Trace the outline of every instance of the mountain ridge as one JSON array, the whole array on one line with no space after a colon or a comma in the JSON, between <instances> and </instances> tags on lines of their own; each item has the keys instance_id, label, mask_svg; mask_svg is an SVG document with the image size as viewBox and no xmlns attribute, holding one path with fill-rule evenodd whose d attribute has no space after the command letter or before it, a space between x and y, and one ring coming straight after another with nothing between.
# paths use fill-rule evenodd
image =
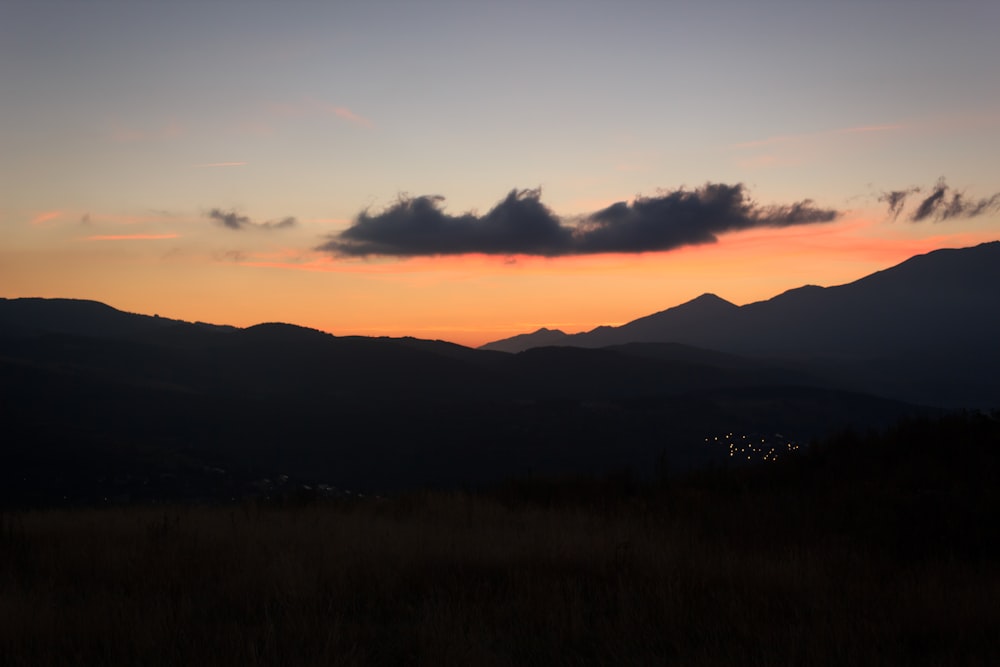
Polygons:
<instances>
[{"instance_id":1,"label":"mountain ridge","mask_svg":"<svg viewBox=\"0 0 1000 667\"><path fill-rule=\"evenodd\" d=\"M852 319L844 311L852 308L855 323L860 317L886 319L885 307L898 306L895 316L915 317L914 310L926 310L929 297L937 297L937 306L955 315L961 306L973 312L983 304L1000 306L993 285L1000 284L1000 240L961 249L941 249L912 257L896 265L842 285L823 287L808 284L787 290L771 298L738 306L709 293L668 309L635 319L618 327L598 327L590 331L566 335L560 343L571 346L594 347L635 342L676 342L738 354L758 354L780 356L790 351L793 357L816 355L818 348L826 346L826 351L852 352L829 336L816 336L816 326L804 329L802 323L817 317L830 329L842 328ZM543 342L532 333L486 343L478 349L518 352ZM974 318L977 324L987 324L990 331L1000 330L997 318ZM792 324L799 328L796 334L779 335L780 330ZM823 345L801 345L812 339L822 340ZM723 329L740 332L738 336L724 334ZM941 324L924 322L924 329L931 323L937 332ZM766 345L764 339L770 336L775 341ZM862 290L870 292L870 296L861 295ZM838 311L832 317L827 309Z\"/></svg>"},{"instance_id":2,"label":"mountain ridge","mask_svg":"<svg viewBox=\"0 0 1000 667\"><path fill-rule=\"evenodd\" d=\"M304 379L317 395L332 387L341 395L416 392L429 396L523 397L672 395L697 387L779 383L831 387L925 405L978 408L1000 406L1000 293L1000 241L962 249L945 249L917 256L844 285L829 287L803 285L766 300L738 306L712 293L616 327L603 326L576 335L546 328L506 340L515 344L512 350L493 343L474 349L445 342L405 338L337 336L298 325L272 322L241 328L127 313L95 301L60 299L0 299L0 339L9 355L62 361L119 374L152 373L149 382L196 385L212 392L227 383L226 372L242 379L235 388L262 394L295 390ZM603 349L607 354L576 355L557 351L562 348ZM542 349L523 359L514 353ZM116 351L113 340L128 342Z\"/></svg>"},{"instance_id":3,"label":"mountain ridge","mask_svg":"<svg viewBox=\"0 0 1000 667\"><path fill-rule=\"evenodd\" d=\"M872 358L859 353L875 334L846 326L818 342L832 346L828 359L761 354L717 345L732 324L746 334L765 327L778 315L795 336L845 317L854 303L870 318L878 316L899 286L898 273L874 277L857 289L799 288L766 302L739 307L711 293L640 320L651 337L664 322L697 342L625 341L599 347L549 345L514 354L413 338L336 336L305 327L271 322L240 329L125 313L100 303L65 300L0 300L0 404L7 410L2 451L10 465L0 471L0 497L100 499L127 491L143 498L189 498L204 494L233 498L256 489L256 480L281 473L309 482L377 490L440 486L455 488L524 475L601 474L626 468L645 474L665 459L677 470L727 463L731 453L706 443L717 433L782 434L801 442L850 427L861 430L888 426L902 416L940 409L1000 405L1000 354L990 345L997 298L989 289L995 255L989 247L984 257L945 256L946 260L906 264L900 310L926 319L913 346L888 337L895 354ZM921 313L920 309L964 287L961 271L971 271L979 281L947 308ZM593 346L617 334L617 328L599 327L589 332ZM541 330L561 341L564 332ZM978 305L978 319L963 313Z\"/></svg>"}]
</instances>

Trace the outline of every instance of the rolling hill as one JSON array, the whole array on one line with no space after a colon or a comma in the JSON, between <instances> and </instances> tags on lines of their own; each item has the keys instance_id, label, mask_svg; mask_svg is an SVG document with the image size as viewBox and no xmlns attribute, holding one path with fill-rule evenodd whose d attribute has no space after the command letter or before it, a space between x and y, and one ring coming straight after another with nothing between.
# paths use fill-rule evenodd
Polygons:
<instances>
[{"instance_id":1,"label":"rolling hill","mask_svg":"<svg viewBox=\"0 0 1000 667\"><path fill-rule=\"evenodd\" d=\"M466 348L449 343L408 338L339 337L290 324L268 323L242 329L124 313L103 304L60 299L0 300L0 403L3 407L5 467L0 472L0 504L98 503L106 499L220 499L258 493L279 476L315 486L373 490L474 486L512 477L604 473L629 469L646 476L665 460L676 470L728 461L727 449L706 445L707 437L723 433L782 433L801 442L848 426L881 427L922 409L895 400L844 390L838 382L809 369L679 344L628 344L598 349L547 346L515 354Z\"/></svg>"}]
</instances>

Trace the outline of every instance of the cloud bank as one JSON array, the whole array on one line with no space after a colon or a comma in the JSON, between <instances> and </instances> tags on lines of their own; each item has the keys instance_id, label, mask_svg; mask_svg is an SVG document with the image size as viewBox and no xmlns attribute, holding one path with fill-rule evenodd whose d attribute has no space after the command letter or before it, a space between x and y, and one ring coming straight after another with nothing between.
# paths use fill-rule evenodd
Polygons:
<instances>
[{"instance_id":1,"label":"cloud bank","mask_svg":"<svg viewBox=\"0 0 1000 667\"><path fill-rule=\"evenodd\" d=\"M208 217L220 225L230 230L262 229L266 230L288 228L297 225L296 218L290 216L277 220L257 223L252 221L248 216L238 214L235 210L225 211L218 208L213 208L208 213Z\"/></svg>"},{"instance_id":2,"label":"cloud bank","mask_svg":"<svg viewBox=\"0 0 1000 667\"><path fill-rule=\"evenodd\" d=\"M485 215L470 213L451 215L443 210L443 196L402 197L378 214L363 210L348 229L332 235L316 249L342 257L385 256L403 257L478 253L494 255L524 254L549 257L617 252L636 253L668 250L684 246L716 242L720 233L760 227L781 227L828 222L838 218L837 210L817 208L810 199L787 205L761 206L750 198L743 184L708 183L693 190L682 188L627 202L619 202L593 213L564 221L542 203L540 189L512 190Z\"/></svg>"},{"instance_id":3,"label":"cloud bank","mask_svg":"<svg viewBox=\"0 0 1000 667\"><path fill-rule=\"evenodd\" d=\"M942 221L955 218L969 218L1000 210L1000 191L989 197L977 199L968 199L965 194L946 185L945 179L941 178L926 196L922 197L908 218L912 222L920 222L926 220ZM878 201L886 203L893 220L898 219L909 197L923 193L920 187L912 187L908 189L884 192L879 195Z\"/></svg>"}]
</instances>

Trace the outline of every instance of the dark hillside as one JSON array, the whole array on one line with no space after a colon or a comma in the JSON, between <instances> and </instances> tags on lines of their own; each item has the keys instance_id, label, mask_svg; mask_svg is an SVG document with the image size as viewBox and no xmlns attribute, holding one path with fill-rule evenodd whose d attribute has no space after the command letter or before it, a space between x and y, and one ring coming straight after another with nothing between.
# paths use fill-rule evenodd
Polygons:
<instances>
[{"instance_id":1,"label":"dark hillside","mask_svg":"<svg viewBox=\"0 0 1000 667\"><path fill-rule=\"evenodd\" d=\"M217 500L261 493L263 481L285 476L291 484L383 491L419 488L471 488L510 477L595 474L629 469L644 478L665 461L675 470L736 463L729 449L717 443L737 437L784 448L850 425L860 428L879 427L922 409L902 402L845 390L851 379L831 380L846 364L817 373L807 364L775 363L678 344L648 343L597 349L562 347L537 348L518 354L469 349L439 341L335 336L289 324L271 323L240 329L148 318L86 303L32 300L23 320L10 319L0 339L0 389L5 427L4 451L15 464L3 470L5 504L91 503L116 498ZM99 325L58 323L75 310L97 315ZM739 458L746 463L767 453L762 443ZM712 312L731 308L706 297L705 304ZM3 302L0 312L10 313L16 302ZM53 332L76 328L90 334Z\"/></svg>"},{"instance_id":2,"label":"dark hillside","mask_svg":"<svg viewBox=\"0 0 1000 667\"><path fill-rule=\"evenodd\" d=\"M123 312L100 302L86 300L29 298L11 299L0 298L0 335L37 335L43 333L52 333L92 337L119 338L141 335L150 335L161 330L182 327L189 329L193 327L228 330L233 328L201 324L195 324L160 317Z\"/></svg>"},{"instance_id":3,"label":"dark hillside","mask_svg":"<svg viewBox=\"0 0 1000 667\"><path fill-rule=\"evenodd\" d=\"M806 286L788 291L767 300L736 307L711 294L618 327L600 327L591 332L565 337L560 346L596 347L634 343L676 343L765 361L770 365L796 369L811 376L813 382L915 402L954 408L969 407L990 409L1000 403L1000 301L1000 241L969 248L937 250L844 285L829 287ZM522 348L539 344L528 337L488 343L488 349Z\"/></svg>"},{"instance_id":4,"label":"dark hillside","mask_svg":"<svg viewBox=\"0 0 1000 667\"><path fill-rule=\"evenodd\" d=\"M226 506L170 505L0 513L0 653L8 665L89 664L525 664L994 665L1000 658L997 640L1000 546L995 527L1000 519L1000 422L996 414L967 413L914 421L878 433L842 433L772 464L678 474L662 466L652 481L621 473L553 478L523 477L476 492L419 492L376 498L281 492Z\"/></svg>"}]
</instances>

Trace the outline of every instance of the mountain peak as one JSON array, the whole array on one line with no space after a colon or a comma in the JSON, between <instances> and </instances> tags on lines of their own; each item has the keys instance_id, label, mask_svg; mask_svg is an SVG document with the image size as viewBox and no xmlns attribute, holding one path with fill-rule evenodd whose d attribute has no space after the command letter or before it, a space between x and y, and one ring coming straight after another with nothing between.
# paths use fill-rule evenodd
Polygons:
<instances>
[{"instance_id":1,"label":"mountain peak","mask_svg":"<svg viewBox=\"0 0 1000 667\"><path fill-rule=\"evenodd\" d=\"M721 313L740 308L732 303L712 293L705 293L697 297L688 301L655 314L647 317L653 317L666 313L677 311L685 311L706 313ZM647 318L639 318L642 320Z\"/></svg>"},{"instance_id":2,"label":"mountain peak","mask_svg":"<svg viewBox=\"0 0 1000 667\"><path fill-rule=\"evenodd\" d=\"M542 327L529 334L521 334L508 338L492 342L482 346L478 349L516 353L530 348L563 344L569 336L561 330Z\"/></svg>"},{"instance_id":3,"label":"mountain peak","mask_svg":"<svg viewBox=\"0 0 1000 667\"><path fill-rule=\"evenodd\" d=\"M711 292L707 292L681 305L693 304L697 303L700 304L718 304L728 306L736 306L728 301Z\"/></svg>"}]
</instances>

